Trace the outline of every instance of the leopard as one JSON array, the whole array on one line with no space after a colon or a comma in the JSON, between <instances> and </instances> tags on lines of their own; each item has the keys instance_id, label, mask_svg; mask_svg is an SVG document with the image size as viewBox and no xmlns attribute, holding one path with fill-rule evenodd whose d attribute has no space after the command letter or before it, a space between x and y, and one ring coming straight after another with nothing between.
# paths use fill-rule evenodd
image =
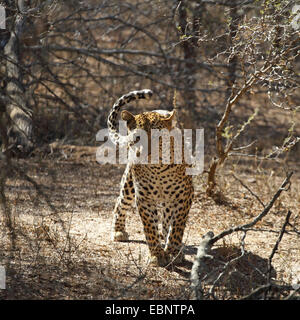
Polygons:
<instances>
[{"instance_id":1,"label":"leopard","mask_svg":"<svg viewBox=\"0 0 300 320\"><path fill-rule=\"evenodd\" d=\"M194 195L194 190L191 176L186 173L187 164L183 162L178 164L173 161L167 164L163 163L161 158L162 152L160 142L159 146L160 156L158 163L136 163L128 161L120 183L120 192L114 207L113 214L111 236L112 241L120 242L129 240L129 236L126 230L126 216L135 206L142 222L147 245L150 253L150 264L154 266L163 266L184 261L184 256L182 240L188 216ZM125 109L121 113L121 119L126 122L128 133L132 133L138 129L144 130L150 138L152 129L164 129L171 130L176 127L177 120L175 108L171 111L159 110L143 112L135 115ZM119 98L114 104L109 114L107 122L110 139L116 144L122 140L118 130L117 122L121 107L135 100L144 99L149 100L154 93L148 89L131 91ZM173 151L174 140L170 147ZM150 160L151 156L151 150L148 154Z\"/></svg>"}]
</instances>

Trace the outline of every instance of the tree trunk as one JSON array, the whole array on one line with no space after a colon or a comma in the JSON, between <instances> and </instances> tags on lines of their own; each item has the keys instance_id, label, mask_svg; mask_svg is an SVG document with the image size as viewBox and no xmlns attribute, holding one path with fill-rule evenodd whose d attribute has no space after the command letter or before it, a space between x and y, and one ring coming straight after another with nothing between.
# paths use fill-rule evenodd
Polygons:
<instances>
[{"instance_id":1,"label":"tree trunk","mask_svg":"<svg viewBox=\"0 0 300 320\"><path fill-rule=\"evenodd\" d=\"M8 99L6 106L6 112L10 122L9 135L11 141L10 142L22 152L28 152L33 148L32 133L32 114L26 104L24 89L22 83L22 74L19 47L19 40L23 31L24 24L26 16L23 11L27 10L25 3L25 1L18 1L18 8L19 12L16 16L10 31L10 38L4 49L4 53L6 58L6 73L7 77L6 88L6 96Z\"/></svg>"},{"instance_id":2,"label":"tree trunk","mask_svg":"<svg viewBox=\"0 0 300 320\"><path fill-rule=\"evenodd\" d=\"M195 36L198 28L199 28L199 21L201 18L203 7L201 1L197 4L193 11L192 26L189 26L187 12L188 1L180 1L178 8L178 21L180 29L182 33L183 38L181 44L183 52L185 63L179 67L184 69L183 70L184 81L186 89L182 94L184 101L184 107L185 111L182 117L184 123L192 125L194 123L188 123L192 118L192 122L196 120L198 116L196 111L197 99L196 90L195 92L196 80L195 75L197 71L195 66L196 58L196 50L197 41Z\"/></svg>"}]
</instances>

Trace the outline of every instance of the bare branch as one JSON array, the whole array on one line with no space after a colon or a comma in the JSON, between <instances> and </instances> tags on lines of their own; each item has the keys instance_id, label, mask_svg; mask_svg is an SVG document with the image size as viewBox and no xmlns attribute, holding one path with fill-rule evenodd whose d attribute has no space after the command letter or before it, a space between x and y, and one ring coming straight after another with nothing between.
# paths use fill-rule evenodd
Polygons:
<instances>
[{"instance_id":1,"label":"bare branch","mask_svg":"<svg viewBox=\"0 0 300 320\"><path fill-rule=\"evenodd\" d=\"M191 288L193 292L195 300L202 300L203 296L202 294L201 283L199 278L199 274L205 263L205 259L212 259L213 257L207 253L209 250L211 246L210 247L210 242L213 238L214 236L213 232L208 232L207 234L203 236L202 240L198 247L197 254L194 261L191 272Z\"/></svg>"},{"instance_id":2,"label":"bare branch","mask_svg":"<svg viewBox=\"0 0 300 320\"><path fill-rule=\"evenodd\" d=\"M290 180L294 172L290 172L287 176L283 182L280 187L273 196L272 198L261 213L255 217L252 221L243 225L238 226L228 229L213 237L209 242L210 246L224 237L238 231L247 231L248 228L251 228L264 218L268 213L277 199L280 195L282 191L285 191L285 187L290 184Z\"/></svg>"},{"instance_id":3,"label":"bare branch","mask_svg":"<svg viewBox=\"0 0 300 320\"><path fill-rule=\"evenodd\" d=\"M246 189L248 190L250 194L254 196L263 207L265 207L265 205L262 201L248 186L244 184L244 182L240 179L233 173L232 172L233 177Z\"/></svg>"},{"instance_id":4,"label":"bare branch","mask_svg":"<svg viewBox=\"0 0 300 320\"><path fill-rule=\"evenodd\" d=\"M289 209L283 224L276 242L269 257L268 262L267 279L269 284L271 281L271 276L272 260L274 256L278 249L278 247L280 243L285 232L285 230L288 224L289 224L289 220L292 212ZM266 299L268 292L270 288L268 288L264 293L264 299Z\"/></svg>"}]
</instances>

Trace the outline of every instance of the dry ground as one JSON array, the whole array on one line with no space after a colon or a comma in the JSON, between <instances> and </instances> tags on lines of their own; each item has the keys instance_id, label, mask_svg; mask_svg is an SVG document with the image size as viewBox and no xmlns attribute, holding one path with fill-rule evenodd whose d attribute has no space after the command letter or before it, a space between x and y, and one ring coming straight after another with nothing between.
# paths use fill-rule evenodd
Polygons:
<instances>
[{"instance_id":1,"label":"dry ground","mask_svg":"<svg viewBox=\"0 0 300 320\"><path fill-rule=\"evenodd\" d=\"M1 216L0 251L0 264L5 265L7 272L6 290L0 290L0 299L187 299L191 298L189 278L193 260L202 235L211 230L216 234L232 226L245 223L261 212L263 207L255 197L254 192L266 205L285 178L283 170L277 171L251 163L235 164L229 162L219 173L219 183L225 197L216 202L206 196L204 190L205 176L195 178L196 195L190 214L184 237L186 260L183 264L166 268L155 268L148 265L148 253L139 216L133 211L128 215L127 230L130 235L130 241L122 243L114 243L110 241L111 214L119 189L119 184L124 167L116 165L100 165L95 162L94 148L66 147L44 157L38 156L13 163L23 170L24 174L14 172L10 173L5 190L13 221L13 231L9 232L3 215ZM292 187L282 194L268 215L251 231L247 232L245 243L246 254L216 284L215 297L220 299L237 298L249 293L253 289L267 281L263 275L267 269L267 262L278 236L288 210L292 211L290 222L272 262L272 277L280 284L291 284L295 278L295 269L300 273L300 243L299 239L300 219L300 193L299 176L295 173L292 179ZM208 291L225 261L240 254L240 241L243 234L239 233L226 237L212 248L212 253L216 258L208 268L211 273L206 282ZM253 195L232 176L233 169L235 176L251 189Z\"/></svg>"}]
</instances>

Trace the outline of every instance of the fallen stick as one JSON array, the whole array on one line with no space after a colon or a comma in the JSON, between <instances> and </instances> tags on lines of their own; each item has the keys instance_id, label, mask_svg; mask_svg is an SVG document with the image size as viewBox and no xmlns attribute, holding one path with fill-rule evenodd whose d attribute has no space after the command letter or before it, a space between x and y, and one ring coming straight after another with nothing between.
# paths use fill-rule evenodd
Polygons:
<instances>
[{"instance_id":1,"label":"fallen stick","mask_svg":"<svg viewBox=\"0 0 300 320\"><path fill-rule=\"evenodd\" d=\"M268 213L274 204L276 200L280 195L282 191L287 190L285 188L290 182L293 172L290 172L285 179L270 201L265 207L262 212L255 217L251 222L228 229L222 232L215 236L211 231L204 235L198 247L197 253L192 267L190 281L191 279L191 286L192 292L194 296L193 298L200 301L203 297L203 291L201 287L201 282L199 278L199 274L202 270L205 264L205 258L213 259L213 256L209 255L208 253L213 244L225 237L235 232L242 231L246 232L264 218Z\"/></svg>"}]
</instances>

